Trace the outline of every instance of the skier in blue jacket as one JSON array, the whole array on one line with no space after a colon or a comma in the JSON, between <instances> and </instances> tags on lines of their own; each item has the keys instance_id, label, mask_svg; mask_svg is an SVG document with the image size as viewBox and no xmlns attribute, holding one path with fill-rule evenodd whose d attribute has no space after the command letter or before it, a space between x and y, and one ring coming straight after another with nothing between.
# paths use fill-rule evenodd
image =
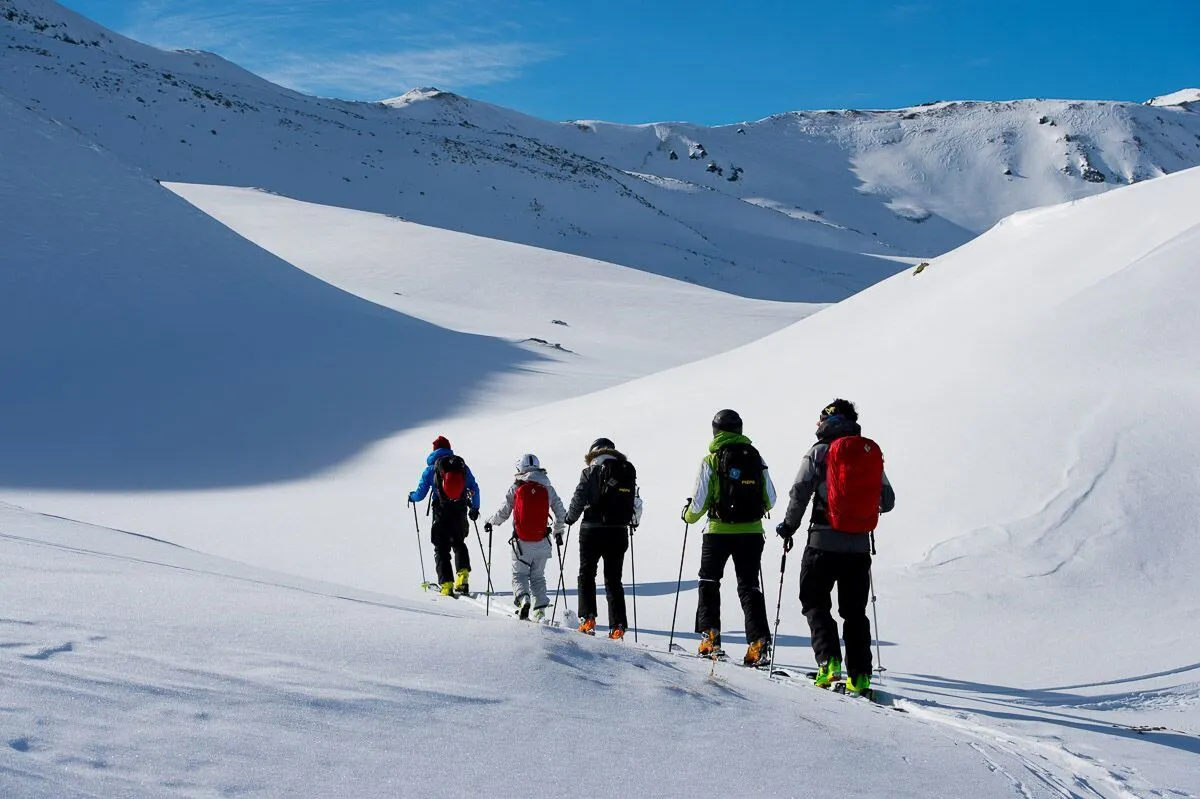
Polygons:
<instances>
[{"instance_id":1,"label":"skier in blue jacket","mask_svg":"<svg viewBox=\"0 0 1200 799\"><path fill-rule=\"evenodd\" d=\"M462 594L469 593L470 556L466 542L469 532L468 519L474 521L479 517L480 491L477 482L469 468L461 458L455 455L448 440L443 436L438 436L433 443L433 451L429 454L417 488L408 495L408 502L414 504L421 502L432 491L431 505L432 515L431 540L434 546L434 560L441 593L448 596L455 592ZM451 550L457 567L457 573L452 571Z\"/></svg>"}]
</instances>

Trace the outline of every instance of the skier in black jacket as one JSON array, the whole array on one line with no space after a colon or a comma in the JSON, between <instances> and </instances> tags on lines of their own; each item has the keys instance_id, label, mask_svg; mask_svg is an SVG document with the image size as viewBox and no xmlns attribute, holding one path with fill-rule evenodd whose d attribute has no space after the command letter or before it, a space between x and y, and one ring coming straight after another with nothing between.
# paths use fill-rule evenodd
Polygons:
<instances>
[{"instance_id":1,"label":"skier in black jacket","mask_svg":"<svg viewBox=\"0 0 1200 799\"><path fill-rule=\"evenodd\" d=\"M578 581L580 632L594 636L597 616L596 577L600 559L604 559L604 579L609 618L609 638L622 639L628 624L622 579L624 555L629 546L630 528L637 529L643 508L633 477L632 465L608 438L600 438L593 442L584 458L586 464L572 498L565 520L569 526L581 519L579 539L580 567Z\"/></svg>"}]
</instances>

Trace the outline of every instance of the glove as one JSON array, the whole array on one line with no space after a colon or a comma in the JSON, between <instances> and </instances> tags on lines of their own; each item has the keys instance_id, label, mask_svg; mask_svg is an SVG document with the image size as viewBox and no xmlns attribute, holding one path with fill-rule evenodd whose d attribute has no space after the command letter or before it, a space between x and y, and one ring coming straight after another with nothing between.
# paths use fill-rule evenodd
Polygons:
<instances>
[{"instance_id":1,"label":"glove","mask_svg":"<svg viewBox=\"0 0 1200 799\"><path fill-rule=\"evenodd\" d=\"M415 495L415 492L410 492L407 498L408 504L416 504L418 501Z\"/></svg>"},{"instance_id":2,"label":"glove","mask_svg":"<svg viewBox=\"0 0 1200 799\"><path fill-rule=\"evenodd\" d=\"M785 553L790 552L794 544L793 537L795 531L789 530L784 522L780 522L776 527L777 534L783 539L783 548Z\"/></svg>"},{"instance_id":3,"label":"glove","mask_svg":"<svg viewBox=\"0 0 1200 799\"><path fill-rule=\"evenodd\" d=\"M491 534L493 531L493 525L489 522L485 522L483 528L485 533Z\"/></svg>"},{"instance_id":4,"label":"glove","mask_svg":"<svg viewBox=\"0 0 1200 799\"><path fill-rule=\"evenodd\" d=\"M557 547L561 547L563 544L563 533L561 532L554 533L554 539Z\"/></svg>"},{"instance_id":5,"label":"glove","mask_svg":"<svg viewBox=\"0 0 1200 799\"><path fill-rule=\"evenodd\" d=\"M681 512L681 520L686 521L685 515L693 502L693 498L688 498L685 503Z\"/></svg>"},{"instance_id":6,"label":"glove","mask_svg":"<svg viewBox=\"0 0 1200 799\"><path fill-rule=\"evenodd\" d=\"M469 518L472 522L477 521L480 515L479 510L475 508L471 508L469 512Z\"/></svg>"}]
</instances>

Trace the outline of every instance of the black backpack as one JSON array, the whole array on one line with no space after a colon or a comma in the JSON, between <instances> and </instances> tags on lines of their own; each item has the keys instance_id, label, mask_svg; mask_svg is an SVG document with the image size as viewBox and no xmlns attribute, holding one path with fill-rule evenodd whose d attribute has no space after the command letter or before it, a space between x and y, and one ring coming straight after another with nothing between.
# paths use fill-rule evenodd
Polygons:
<instances>
[{"instance_id":1,"label":"black backpack","mask_svg":"<svg viewBox=\"0 0 1200 799\"><path fill-rule=\"evenodd\" d=\"M592 510L598 522L605 525L624 526L633 524L636 493L636 470L633 464L627 460L615 458L602 461L598 466L599 498Z\"/></svg>"},{"instance_id":2,"label":"black backpack","mask_svg":"<svg viewBox=\"0 0 1200 799\"><path fill-rule=\"evenodd\" d=\"M763 517L765 509L764 490L764 463L757 449L748 443L733 443L725 446L718 451L715 461L718 486L717 495L711 506L711 515L719 521L727 523L748 523L758 521Z\"/></svg>"},{"instance_id":3,"label":"black backpack","mask_svg":"<svg viewBox=\"0 0 1200 799\"><path fill-rule=\"evenodd\" d=\"M466 509L470 499L470 494L466 484L466 477L467 467L465 462L459 455L447 455L438 459L435 464L435 494L439 507L444 510L453 510Z\"/></svg>"}]
</instances>

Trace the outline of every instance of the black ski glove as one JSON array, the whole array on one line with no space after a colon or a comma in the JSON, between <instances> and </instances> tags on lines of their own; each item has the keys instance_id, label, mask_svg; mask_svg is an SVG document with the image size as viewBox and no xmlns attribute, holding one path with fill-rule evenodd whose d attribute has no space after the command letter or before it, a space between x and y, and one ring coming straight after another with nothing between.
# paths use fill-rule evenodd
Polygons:
<instances>
[{"instance_id":1,"label":"black ski glove","mask_svg":"<svg viewBox=\"0 0 1200 799\"><path fill-rule=\"evenodd\" d=\"M485 522L483 528L485 533L491 534L493 531L493 525L489 522Z\"/></svg>"},{"instance_id":2,"label":"black ski glove","mask_svg":"<svg viewBox=\"0 0 1200 799\"><path fill-rule=\"evenodd\" d=\"M563 545L563 535L560 531L554 534L554 539L557 546L560 547Z\"/></svg>"},{"instance_id":3,"label":"black ski glove","mask_svg":"<svg viewBox=\"0 0 1200 799\"><path fill-rule=\"evenodd\" d=\"M479 510L473 507L469 512L469 519L473 522L479 518L480 514Z\"/></svg>"},{"instance_id":4,"label":"black ski glove","mask_svg":"<svg viewBox=\"0 0 1200 799\"><path fill-rule=\"evenodd\" d=\"M776 527L776 532L783 540L783 548L785 553L790 552L794 544L793 537L795 531L789 530L784 522L780 522Z\"/></svg>"}]
</instances>

